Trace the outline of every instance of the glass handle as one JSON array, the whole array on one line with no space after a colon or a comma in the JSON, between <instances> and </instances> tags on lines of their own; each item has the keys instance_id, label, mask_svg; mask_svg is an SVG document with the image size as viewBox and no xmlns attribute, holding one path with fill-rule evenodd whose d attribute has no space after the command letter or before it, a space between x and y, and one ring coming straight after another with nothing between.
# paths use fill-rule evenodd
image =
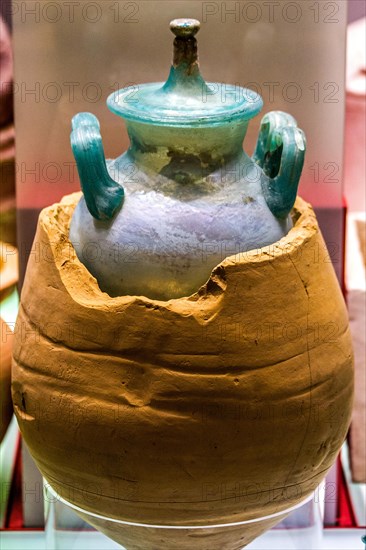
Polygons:
<instances>
[{"instance_id":1,"label":"glass handle","mask_svg":"<svg viewBox=\"0 0 366 550\"><path fill-rule=\"evenodd\" d=\"M92 113L80 113L72 118L71 146L76 162L81 185L87 207L91 215L98 220L109 220L113 217L123 201L124 195L124 191L123 187L112 179L108 173L100 131L100 127L98 119Z\"/></svg>"},{"instance_id":2,"label":"glass handle","mask_svg":"<svg viewBox=\"0 0 366 550\"><path fill-rule=\"evenodd\" d=\"M285 218L290 212L295 202L300 178L304 162L306 147L306 140L304 132L297 127L296 120L289 114L279 111L273 111L263 117L253 160L260 166L267 177L262 179L262 190L268 206L274 215L279 218Z\"/></svg>"}]
</instances>

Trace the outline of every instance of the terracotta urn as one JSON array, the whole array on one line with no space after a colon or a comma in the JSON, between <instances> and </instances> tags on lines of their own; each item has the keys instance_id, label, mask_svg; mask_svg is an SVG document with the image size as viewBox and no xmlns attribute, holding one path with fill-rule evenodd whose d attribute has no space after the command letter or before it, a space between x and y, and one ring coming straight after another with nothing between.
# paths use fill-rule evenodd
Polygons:
<instances>
[{"instance_id":1,"label":"terracotta urn","mask_svg":"<svg viewBox=\"0 0 366 550\"><path fill-rule=\"evenodd\" d=\"M130 550L173 549L235 550L242 547L281 518L280 514L308 497L330 469L347 434L351 413L353 386L352 354L347 312L327 250L311 207L299 198L292 212L293 228L275 244L225 259L214 269L206 284L190 296L162 302L142 296L111 297L101 291L96 280L78 259L68 237L70 221L81 194L75 194L42 211L34 243L46 252L39 261L29 260L16 329L12 391L15 410L23 437L46 480L67 502L95 515L85 519ZM240 526L240 522L268 518ZM107 522L105 517L127 523Z\"/></svg>"},{"instance_id":2,"label":"terracotta urn","mask_svg":"<svg viewBox=\"0 0 366 550\"><path fill-rule=\"evenodd\" d=\"M296 196L306 145L304 134L290 115L278 112L264 115L253 159L241 149L249 119L259 112L263 101L252 92L233 87L227 103L208 92L226 85L207 85L199 74L195 34L200 26L196 20L178 20L171 23L175 37L173 62L167 82L139 86L137 103L131 102L130 89L121 90L108 99L109 107L126 120L132 146L116 160L105 160L98 120L88 112L73 118L71 140L83 192L70 195L41 212L34 245L42 253L29 259L15 333L12 392L15 411L23 437L49 486L91 524L130 550L239 550L310 497L333 463L346 436L351 416L353 388L353 363L347 312L339 286L311 206ZM126 181L131 169L138 179ZM235 178L222 177L234 169ZM125 255L130 243L134 254Z\"/></svg>"}]
</instances>

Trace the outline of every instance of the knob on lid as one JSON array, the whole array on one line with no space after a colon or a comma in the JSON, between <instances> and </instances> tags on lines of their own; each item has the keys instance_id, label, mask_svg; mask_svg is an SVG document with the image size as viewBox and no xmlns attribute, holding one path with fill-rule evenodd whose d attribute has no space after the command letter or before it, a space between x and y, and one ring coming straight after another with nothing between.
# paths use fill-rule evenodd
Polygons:
<instances>
[{"instance_id":1,"label":"knob on lid","mask_svg":"<svg viewBox=\"0 0 366 550\"><path fill-rule=\"evenodd\" d=\"M199 31L200 27L200 22L195 19L186 19L175 19L170 22L170 28L173 33L178 37L193 37Z\"/></svg>"},{"instance_id":2,"label":"knob on lid","mask_svg":"<svg viewBox=\"0 0 366 550\"><path fill-rule=\"evenodd\" d=\"M175 34L173 60L169 76L166 82L144 84L137 86L124 88L115 92L108 97L107 104L111 111L125 119L144 123L164 126L187 127L197 127L218 126L228 124L234 121L247 120L258 114L263 104L261 97L254 91L234 85L230 85L218 83L206 83L200 73L198 60L196 35L200 28L200 22L195 19L176 19L170 22L170 30Z\"/></svg>"}]
</instances>

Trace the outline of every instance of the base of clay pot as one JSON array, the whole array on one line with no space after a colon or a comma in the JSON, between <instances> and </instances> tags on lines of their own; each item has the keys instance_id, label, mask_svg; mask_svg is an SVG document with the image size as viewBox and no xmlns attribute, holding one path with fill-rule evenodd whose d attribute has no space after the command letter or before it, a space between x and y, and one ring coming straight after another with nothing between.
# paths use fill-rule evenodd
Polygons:
<instances>
[{"instance_id":1,"label":"base of clay pot","mask_svg":"<svg viewBox=\"0 0 366 550\"><path fill-rule=\"evenodd\" d=\"M192 525L186 527L161 525L152 525L118 520L91 513L72 504L62 498L47 484L47 493L52 494L52 500L56 499L76 512L82 519L114 541L122 545L125 550L160 550L165 547L171 550L223 550L240 550L250 543L256 538L283 520L292 512L301 507L312 499L313 495L309 496L301 502L280 512L246 521L197 527Z\"/></svg>"}]
</instances>

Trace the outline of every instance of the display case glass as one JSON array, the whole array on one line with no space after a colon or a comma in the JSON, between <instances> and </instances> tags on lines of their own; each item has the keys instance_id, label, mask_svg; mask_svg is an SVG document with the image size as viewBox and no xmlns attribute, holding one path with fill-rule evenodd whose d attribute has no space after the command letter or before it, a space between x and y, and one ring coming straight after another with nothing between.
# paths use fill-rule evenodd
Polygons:
<instances>
[{"instance_id":1,"label":"display case glass","mask_svg":"<svg viewBox=\"0 0 366 550\"><path fill-rule=\"evenodd\" d=\"M103 550L112 550L123 547L96 531L75 513L75 509L87 518L89 515L92 522L92 515L74 506L70 506L45 483L44 490L45 500L46 542L48 550L78 550L84 548ZM321 542L323 523L323 508L319 495L322 490L318 488L315 493L302 504L294 507L293 511L267 534L263 535L246 547L255 550L267 550L269 537L271 537L271 549L301 550L305 548L317 550L321 547ZM123 524L125 522L104 518L105 523ZM148 525L141 528L142 538L144 529L149 529ZM241 526L245 524L251 522L242 522ZM176 529L173 526L166 529Z\"/></svg>"}]
</instances>

